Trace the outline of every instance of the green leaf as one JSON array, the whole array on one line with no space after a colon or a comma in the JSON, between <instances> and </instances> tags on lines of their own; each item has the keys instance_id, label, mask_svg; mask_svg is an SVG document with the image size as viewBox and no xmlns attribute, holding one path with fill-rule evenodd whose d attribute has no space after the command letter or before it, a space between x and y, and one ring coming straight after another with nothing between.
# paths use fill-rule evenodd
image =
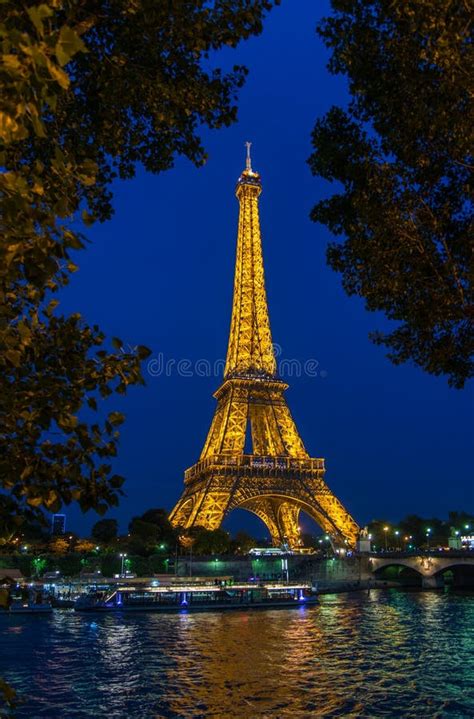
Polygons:
<instances>
[{"instance_id":1,"label":"green leaf","mask_svg":"<svg viewBox=\"0 0 474 719\"><path fill-rule=\"evenodd\" d=\"M108 420L113 426L122 424L125 420L125 415L119 412L115 411L108 414Z\"/></svg>"},{"instance_id":2,"label":"green leaf","mask_svg":"<svg viewBox=\"0 0 474 719\"><path fill-rule=\"evenodd\" d=\"M27 12L39 35L43 36L44 32L43 23L42 21L47 17L54 15L53 10L44 4L40 5L27 8Z\"/></svg>"},{"instance_id":3,"label":"green leaf","mask_svg":"<svg viewBox=\"0 0 474 719\"><path fill-rule=\"evenodd\" d=\"M122 476L117 475L113 475L110 479L110 486L116 489L120 488L123 484L125 480Z\"/></svg>"},{"instance_id":4,"label":"green leaf","mask_svg":"<svg viewBox=\"0 0 474 719\"><path fill-rule=\"evenodd\" d=\"M61 66L65 66L77 52L87 52L87 49L79 35L70 27L66 26L63 26L60 31L58 41L55 48L55 53L58 61Z\"/></svg>"},{"instance_id":5,"label":"green leaf","mask_svg":"<svg viewBox=\"0 0 474 719\"><path fill-rule=\"evenodd\" d=\"M22 481L26 479L33 473L34 469L35 468L31 465L30 465L26 467L25 468L22 473L21 472L20 478Z\"/></svg>"},{"instance_id":6,"label":"green leaf","mask_svg":"<svg viewBox=\"0 0 474 719\"><path fill-rule=\"evenodd\" d=\"M85 225L87 226L91 226L95 221L95 216L90 213L86 210L84 209L81 214L82 219ZM85 184L87 183L82 183Z\"/></svg>"},{"instance_id":7,"label":"green leaf","mask_svg":"<svg viewBox=\"0 0 474 719\"><path fill-rule=\"evenodd\" d=\"M70 83L70 79L67 73L55 64L48 59L47 62L47 66L51 77L66 91L69 87Z\"/></svg>"},{"instance_id":8,"label":"green leaf","mask_svg":"<svg viewBox=\"0 0 474 719\"><path fill-rule=\"evenodd\" d=\"M60 304L59 300L56 299L52 299L49 303L45 310L45 314L50 317L53 313L56 307Z\"/></svg>"},{"instance_id":9,"label":"green leaf","mask_svg":"<svg viewBox=\"0 0 474 719\"><path fill-rule=\"evenodd\" d=\"M137 348L137 354L140 360L146 359L146 358L150 356L152 351L148 347L141 345L140 344Z\"/></svg>"},{"instance_id":10,"label":"green leaf","mask_svg":"<svg viewBox=\"0 0 474 719\"><path fill-rule=\"evenodd\" d=\"M6 357L9 362L16 367L19 367L21 358L21 353L18 351L12 350L8 350L5 354Z\"/></svg>"}]
</instances>

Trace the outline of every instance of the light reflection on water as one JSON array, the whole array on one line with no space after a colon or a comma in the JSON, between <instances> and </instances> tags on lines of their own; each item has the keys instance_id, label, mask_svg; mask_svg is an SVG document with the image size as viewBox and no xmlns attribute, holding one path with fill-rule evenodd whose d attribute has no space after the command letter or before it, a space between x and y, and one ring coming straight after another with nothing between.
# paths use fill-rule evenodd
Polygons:
<instances>
[{"instance_id":1,"label":"light reflection on water","mask_svg":"<svg viewBox=\"0 0 474 719\"><path fill-rule=\"evenodd\" d=\"M98 717L129 719L161 718L288 717L402 717L463 719L474 716L474 598L472 594L372 591L370 597L365 594L323 596L319 607L284 610L190 614L93 615L59 611L50 617L0 616L0 672L23 694L24 702L17 714L18 718L79 719Z\"/></svg>"}]
</instances>

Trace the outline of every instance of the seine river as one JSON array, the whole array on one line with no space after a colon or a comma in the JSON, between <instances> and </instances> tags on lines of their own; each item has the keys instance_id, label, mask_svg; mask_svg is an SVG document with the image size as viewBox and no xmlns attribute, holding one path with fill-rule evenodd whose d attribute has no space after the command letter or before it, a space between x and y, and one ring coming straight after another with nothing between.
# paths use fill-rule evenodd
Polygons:
<instances>
[{"instance_id":1,"label":"seine river","mask_svg":"<svg viewBox=\"0 0 474 719\"><path fill-rule=\"evenodd\" d=\"M23 701L16 715L20 718L76 719L95 718L145 719L155 717L198 718L361 717L386 717L428 719L474 717L474 595L466 593L412 592L371 590L370 597L363 593L322 596L319 607L267 611L125 616L76 614L72 611L56 612L52 617L0 617L0 672L21 692Z\"/></svg>"}]
</instances>

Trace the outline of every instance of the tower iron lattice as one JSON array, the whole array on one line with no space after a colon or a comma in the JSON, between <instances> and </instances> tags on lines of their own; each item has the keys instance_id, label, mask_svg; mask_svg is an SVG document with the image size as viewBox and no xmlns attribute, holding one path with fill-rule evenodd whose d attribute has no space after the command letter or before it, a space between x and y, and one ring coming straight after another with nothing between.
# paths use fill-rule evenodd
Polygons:
<instances>
[{"instance_id":1,"label":"tower iron lattice","mask_svg":"<svg viewBox=\"0 0 474 719\"><path fill-rule=\"evenodd\" d=\"M354 546L359 532L359 527L324 481L324 459L308 456L283 394L289 386L278 377L270 327L264 277L258 202L262 189L260 175L252 169L248 142L246 167L237 182L236 195L240 204L231 327L223 383L216 392L217 406L199 461L185 472L185 489L169 517L173 525L188 530L196 526L215 530L232 510L239 508L252 512L266 524L275 547L284 543L295 549L300 544L299 515L302 510L314 519L336 546ZM249 427L252 451L245 451Z\"/></svg>"}]
</instances>

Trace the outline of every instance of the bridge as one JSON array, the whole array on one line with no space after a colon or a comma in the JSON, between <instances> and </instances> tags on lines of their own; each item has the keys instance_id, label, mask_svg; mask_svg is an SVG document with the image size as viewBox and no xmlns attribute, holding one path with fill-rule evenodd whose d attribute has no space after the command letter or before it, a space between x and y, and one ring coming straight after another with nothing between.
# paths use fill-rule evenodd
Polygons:
<instances>
[{"instance_id":1,"label":"bridge","mask_svg":"<svg viewBox=\"0 0 474 719\"><path fill-rule=\"evenodd\" d=\"M474 551L454 551L430 551L419 554L405 553L401 552L370 554L368 561L368 567L373 579L409 585L420 585L424 588L441 588L447 584L460 587L474 587Z\"/></svg>"}]
</instances>

